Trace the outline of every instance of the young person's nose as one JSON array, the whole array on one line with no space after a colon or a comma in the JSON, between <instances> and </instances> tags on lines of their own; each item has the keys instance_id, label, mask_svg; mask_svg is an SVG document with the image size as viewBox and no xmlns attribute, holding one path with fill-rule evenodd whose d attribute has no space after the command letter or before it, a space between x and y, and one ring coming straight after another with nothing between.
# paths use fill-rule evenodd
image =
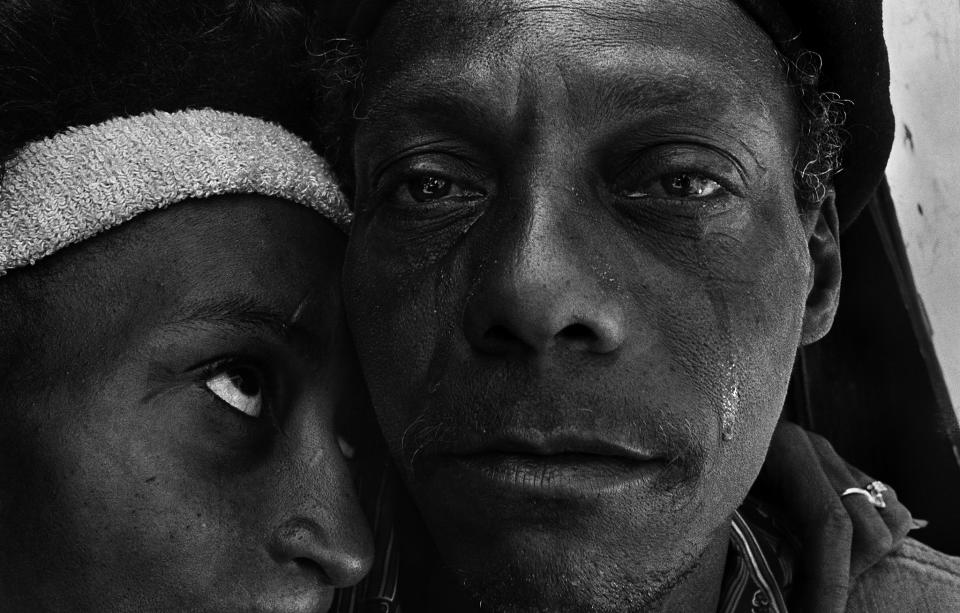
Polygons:
<instances>
[{"instance_id":1,"label":"young person's nose","mask_svg":"<svg viewBox=\"0 0 960 613\"><path fill-rule=\"evenodd\" d=\"M321 584L332 587L346 587L358 583L369 571L372 561L372 556L363 544L364 538L358 534L343 530L344 526L323 526L313 518L300 515L289 517L276 527L272 536L271 549L274 559L283 564L291 563L307 570L315 570Z\"/></svg>"},{"instance_id":2,"label":"young person's nose","mask_svg":"<svg viewBox=\"0 0 960 613\"><path fill-rule=\"evenodd\" d=\"M322 584L334 587L346 587L357 583L368 573L373 561L373 538L365 515L359 504L350 470L337 442L332 420L325 417L329 415L329 407L320 406L329 399L319 395L291 414L285 427L284 461L278 472L284 504L270 539L269 550L276 562L315 570Z\"/></svg>"},{"instance_id":3,"label":"young person's nose","mask_svg":"<svg viewBox=\"0 0 960 613\"><path fill-rule=\"evenodd\" d=\"M603 263L600 230L590 216L576 209L577 202L561 202L576 197L567 190L549 190L533 195L524 210L504 222L490 225L483 259L465 308L464 328L467 338L476 351L488 354L526 353L541 354L555 348L597 354L615 352L624 342L625 322L620 298L610 282L612 273Z\"/></svg>"}]
</instances>

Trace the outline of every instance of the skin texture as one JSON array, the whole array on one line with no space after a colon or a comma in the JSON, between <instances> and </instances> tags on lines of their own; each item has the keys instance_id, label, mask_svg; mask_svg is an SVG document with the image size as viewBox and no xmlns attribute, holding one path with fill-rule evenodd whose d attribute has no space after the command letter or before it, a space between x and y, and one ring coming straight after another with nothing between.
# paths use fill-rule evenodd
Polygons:
<instances>
[{"instance_id":1,"label":"skin texture","mask_svg":"<svg viewBox=\"0 0 960 613\"><path fill-rule=\"evenodd\" d=\"M354 150L357 216L345 267L346 309L384 435L446 564L482 610L540 611L714 610L728 542L728 520L757 476L778 419L797 347L825 335L832 321L840 278L836 216L831 193L816 212L800 215L792 182L798 111L769 39L731 3L675 1L405 1L384 18L370 50ZM564 486L570 470L599 465L624 478L616 487ZM642 455L643 462L607 465L610 446ZM584 452L584 440L608 446L602 453ZM478 465L495 467L495 480Z\"/></svg>"},{"instance_id":2,"label":"skin texture","mask_svg":"<svg viewBox=\"0 0 960 613\"><path fill-rule=\"evenodd\" d=\"M0 280L6 316L7 363L14 365L2 382L3 439L0 448L0 597L7 611L327 611L335 587L357 582L370 566L373 544L337 439L336 421L357 411L365 396L345 328L338 288L345 237L318 214L300 206L261 196L223 196L208 202L191 201L148 214ZM262 407L258 418L233 407Z\"/></svg>"}]
</instances>

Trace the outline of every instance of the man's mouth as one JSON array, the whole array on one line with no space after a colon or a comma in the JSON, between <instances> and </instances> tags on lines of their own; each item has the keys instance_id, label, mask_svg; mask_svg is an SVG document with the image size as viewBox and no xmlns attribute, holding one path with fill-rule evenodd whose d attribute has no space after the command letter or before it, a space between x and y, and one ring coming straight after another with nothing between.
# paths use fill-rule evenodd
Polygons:
<instances>
[{"instance_id":1,"label":"man's mouth","mask_svg":"<svg viewBox=\"0 0 960 613\"><path fill-rule=\"evenodd\" d=\"M572 436L552 437L528 436L508 436L495 439L468 451L451 454L445 458L448 467L457 473L457 477L476 487L496 490L502 495L510 497L579 498L619 493L654 479L667 464L665 456L617 443L597 439Z\"/></svg>"}]
</instances>

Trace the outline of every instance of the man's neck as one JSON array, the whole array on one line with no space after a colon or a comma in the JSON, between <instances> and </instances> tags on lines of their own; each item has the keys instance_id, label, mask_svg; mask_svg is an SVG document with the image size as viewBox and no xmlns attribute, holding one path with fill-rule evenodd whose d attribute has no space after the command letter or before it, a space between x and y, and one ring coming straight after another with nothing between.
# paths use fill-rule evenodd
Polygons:
<instances>
[{"instance_id":1,"label":"man's neck","mask_svg":"<svg viewBox=\"0 0 960 613\"><path fill-rule=\"evenodd\" d=\"M718 609L730 544L729 530L724 530L706 547L697 563L678 585L671 590L656 607L650 609L648 613L715 613Z\"/></svg>"}]
</instances>

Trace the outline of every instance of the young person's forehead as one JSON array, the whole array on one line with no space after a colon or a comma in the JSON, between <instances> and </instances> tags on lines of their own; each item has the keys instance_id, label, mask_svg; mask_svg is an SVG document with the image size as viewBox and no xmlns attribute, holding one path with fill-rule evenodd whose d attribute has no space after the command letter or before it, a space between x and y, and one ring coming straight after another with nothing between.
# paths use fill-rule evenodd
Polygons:
<instances>
[{"instance_id":1,"label":"young person's forehead","mask_svg":"<svg viewBox=\"0 0 960 613\"><path fill-rule=\"evenodd\" d=\"M139 312L138 319L149 313L175 321L202 319L227 319L264 323L272 316L277 326L291 319L307 294L311 305L332 300L339 287L339 269L346 238L330 223L304 207L256 195L227 195L215 199L185 201L161 210L149 212L41 260L32 267L15 270L0 279L4 287L27 287L30 295L47 295L46 306L64 313L86 311L101 313L103 299ZM289 275L289 283L276 282L283 275ZM124 313L116 308L109 313Z\"/></svg>"}]
</instances>

